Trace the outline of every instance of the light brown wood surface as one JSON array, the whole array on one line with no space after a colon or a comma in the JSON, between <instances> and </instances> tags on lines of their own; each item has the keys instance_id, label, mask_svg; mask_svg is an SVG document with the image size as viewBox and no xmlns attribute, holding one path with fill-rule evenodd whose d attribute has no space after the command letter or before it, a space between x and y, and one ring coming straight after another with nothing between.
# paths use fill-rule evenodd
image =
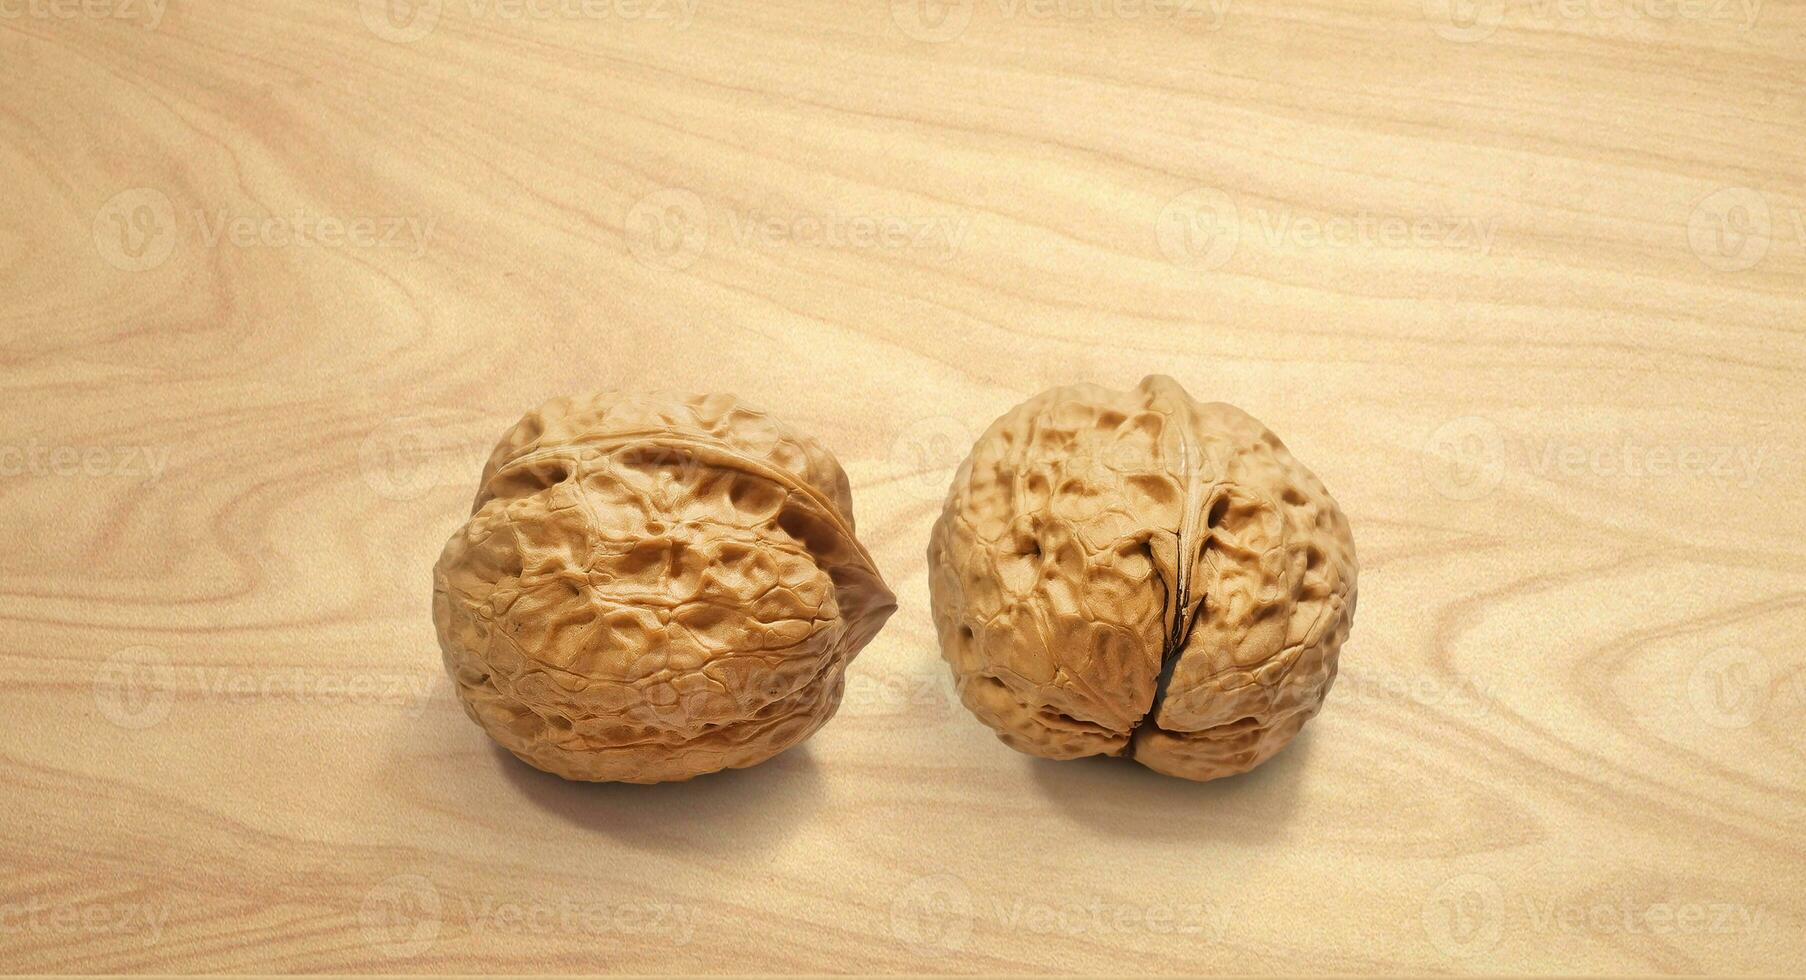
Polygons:
<instances>
[{"instance_id":1,"label":"light brown wood surface","mask_svg":"<svg viewBox=\"0 0 1806 980\"><path fill-rule=\"evenodd\" d=\"M531 6L452 0L391 12L372 1L0 0L0 595L0 969L57 971L1793 972L1806 956L1806 525L1806 342L1806 9L1798 3L1197 2L1183 5L679 0ZM504 427L545 396L616 386L734 391L818 435L853 475L858 523L902 607L854 666L841 714L813 740L760 768L661 787L567 785L503 757L463 715L442 675L429 615L430 565L467 508L483 454ZM1277 760L1245 778L1193 785L1106 761L1054 764L1011 753L955 702L929 626L923 548L952 468L989 420L1037 389L1080 379L1125 386L1154 371L1262 418L1324 479L1352 519L1362 564L1359 614L1326 710Z\"/></svg>"}]
</instances>

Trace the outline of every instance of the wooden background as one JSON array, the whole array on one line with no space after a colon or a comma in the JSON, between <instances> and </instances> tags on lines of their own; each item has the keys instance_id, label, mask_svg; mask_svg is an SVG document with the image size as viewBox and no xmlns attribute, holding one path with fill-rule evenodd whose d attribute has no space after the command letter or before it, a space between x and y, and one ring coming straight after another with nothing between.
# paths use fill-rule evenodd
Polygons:
<instances>
[{"instance_id":1,"label":"wooden background","mask_svg":"<svg viewBox=\"0 0 1806 980\"><path fill-rule=\"evenodd\" d=\"M1796 0L953 1L681 0L424 0L415 8L342 0L0 0L0 718L0 966L38 971L1236 972L1782 971L1806 957L1806 591L1802 416L1806 402L1806 9ZM901 611L855 664L841 716L805 746L757 769L658 788L568 785L498 755L450 697L429 621L430 563L462 517L490 440L545 396L612 386L734 391L820 436L853 474L860 529L900 597ZM952 700L927 617L923 547L951 470L984 424L1036 389L1080 379L1125 386L1156 370L1261 417L1327 482L1353 520L1362 563L1360 612L1326 711L1294 746L1255 775L1198 786L1108 762L1051 764L1009 752Z\"/></svg>"}]
</instances>

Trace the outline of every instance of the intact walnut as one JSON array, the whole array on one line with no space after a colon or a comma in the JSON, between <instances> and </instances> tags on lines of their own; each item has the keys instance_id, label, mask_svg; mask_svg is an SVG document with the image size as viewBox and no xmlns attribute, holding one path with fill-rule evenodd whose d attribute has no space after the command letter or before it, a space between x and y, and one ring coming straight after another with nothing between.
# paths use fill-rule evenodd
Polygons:
<instances>
[{"instance_id":1,"label":"intact walnut","mask_svg":"<svg viewBox=\"0 0 1806 980\"><path fill-rule=\"evenodd\" d=\"M1273 756L1318 711L1332 682L1356 604L1356 562L1349 524L1323 485L1260 423L1232 405L1196 402L1171 378L1151 376L1126 393L1086 384L1049 390L1012 410L988 428L958 471L928 548L933 618L965 705L1014 749L1055 760L1100 755L1128 757L1161 773L1202 780L1243 772Z\"/></svg>"},{"instance_id":2,"label":"intact walnut","mask_svg":"<svg viewBox=\"0 0 1806 980\"><path fill-rule=\"evenodd\" d=\"M849 483L837 460L817 443L727 396L604 396L556 399L529 413L502 438L485 467L469 521L449 540L435 569L434 616L444 660L467 713L507 750L538 768L572 779L649 783L754 765L807 738L833 715L842 697L845 668L895 610L894 599L855 533Z\"/></svg>"}]
</instances>

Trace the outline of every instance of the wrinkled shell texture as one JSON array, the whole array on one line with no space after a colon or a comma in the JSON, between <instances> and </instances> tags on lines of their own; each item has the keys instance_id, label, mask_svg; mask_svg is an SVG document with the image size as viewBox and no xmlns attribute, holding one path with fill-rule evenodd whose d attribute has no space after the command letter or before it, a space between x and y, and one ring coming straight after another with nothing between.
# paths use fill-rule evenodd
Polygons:
<instances>
[{"instance_id":1,"label":"wrinkled shell texture","mask_svg":"<svg viewBox=\"0 0 1806 980\"><path fill-rule=\"evenodd\" d=\"M1243 772L1273 756L1318 711L1335 676L1338 651L1348 634L1356 601L1356 562L1349 524L1322 484L1258 421L1228 404L1197 404L1170 378L1153 376L1126 393L1085 385L1052 389L1013 409L990 427L958 471L929 545L930 590L938 638L966 706L1014 749L1059 760L1094 755L1127 756L1161 773L1201 780Z\"/></svg>"},{"instance_id":2,"label":"wrinkled shell texture","mask_svg":"<svg viewBox=\"0 0 1806 980\"><path fill-rule=\"evenodd\" d=\"M471 518L447 543L435 570L434 617L447 670L468 713L500 744L533 766L573 779L659 782L756 764L808 737L832 716L842 697L845 667L894 611L894 599L855 537L849 481L834 457L811 440L726 396L600 396L554 400L527 415L503 437L486 466Z\"/></svg>"}]
</instances>

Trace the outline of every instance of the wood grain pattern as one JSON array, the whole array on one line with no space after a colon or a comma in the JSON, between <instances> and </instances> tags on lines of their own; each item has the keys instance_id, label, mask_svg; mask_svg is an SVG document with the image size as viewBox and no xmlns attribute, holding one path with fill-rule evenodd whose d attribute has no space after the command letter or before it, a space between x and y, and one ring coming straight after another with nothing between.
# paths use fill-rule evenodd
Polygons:
<instances>
[{"instance_id":1,"label":"wood grain pattern","mask_svg":"<svg viewBox=\"0 0 1806 980\"><path fill-rule=\"evenodd\" d=\"M1728 972L1797 970L1806 951L1803 415L1806 404L1806 9L1797 3L1185 0L1179 4L778 0L424 0L414 9L348 0L0 0L0 521L0 706L0 965L41 971ZM734 391L820 437L851 472L862 531L902 608L855 665L842 715L805 746L757 769L663 787L569 786L506 759L461 714L441 674L428 611L429 566L466 509L482 455L502 428L547 395L622 386ZM1248 777L1193 786L1122 765L1042 762L1009 752L952 700L928 618L923 548L951 468L988 421L1035 390L1081 379L1123 387L1156 370L1264 420L1329 486L1354 523L1362 604L1325 712L1287 752Z\"/></svg>"}]
</instances>

